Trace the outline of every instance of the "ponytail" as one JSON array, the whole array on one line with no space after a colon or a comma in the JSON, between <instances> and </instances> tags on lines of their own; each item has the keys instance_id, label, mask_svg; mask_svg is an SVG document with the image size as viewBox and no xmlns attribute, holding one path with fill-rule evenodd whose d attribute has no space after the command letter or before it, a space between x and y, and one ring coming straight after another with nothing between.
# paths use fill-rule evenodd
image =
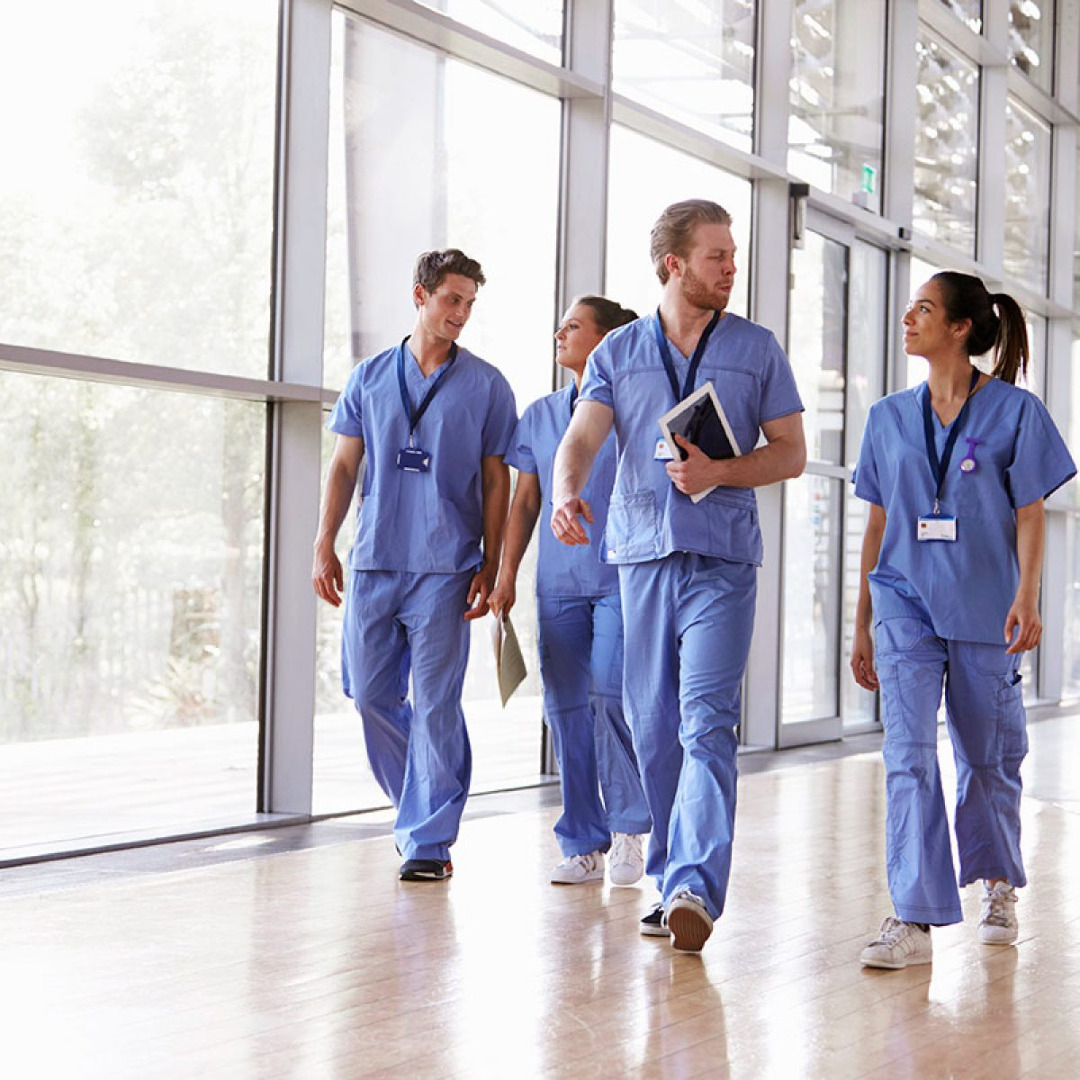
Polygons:
<instances>
[{"instance_id":1,"label":"ponytail","mask_svg":"<svg viewBox=\"0 0 1080 1080\"><path fill-rule=\"evenodd\" d=\"M1029 361L1029 346L1026 322L1021 308L1013 297L1005 293L995 293L990 296L992 303L997 307L999 315L999 328L994 344L995 363L992 372L993 376L1015 385L1019 373L1026 375Z\"/></svg>"},{"instance_id":2,"label":"ponytail","mask_svg":"<svg viewBox=\"0 0 1080 1080\"><path fill-rule=\"evenodd\" d=\"M940 288L947 318L952 322L970 320L972 326L964 345L969 356L980 356L993 351L992 376L1014 385L1019 373L1026 374L1029 360L1029 348L1026 323L1022 309L1013 297L1005 293L990 294L980 278L953 271L942 271L931 278Z\"/></svg>"},{"instance_id":3,"label":"ponytail","mask_svg":"<svg viewBox=\"0 0 1080 1080\"><path fill-rule=\"evenodd\" d=\"M633 310L623 307L616 302L605 297L596 295L584 295L576 298L573 303L588 306L591 310L598 328L606 334L612 330L636 320L638 316Z\"/></svg>"}]
</instances>

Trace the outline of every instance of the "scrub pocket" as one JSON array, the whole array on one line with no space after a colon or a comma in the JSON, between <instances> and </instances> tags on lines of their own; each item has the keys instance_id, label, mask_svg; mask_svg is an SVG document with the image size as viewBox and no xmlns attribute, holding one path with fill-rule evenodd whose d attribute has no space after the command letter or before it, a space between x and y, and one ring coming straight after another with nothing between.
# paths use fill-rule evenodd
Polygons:
<instances>
[{"instance_id":1,"label":"scrub pocket","mask_svg":"<svg viewBox=\"0 0 1080 1080\"><path fill-rule=\"evenodd\" d=\"M625 495L613 494L609 507L605 535L605 559L609 562L630 562L656 558L659 550L659 533L654 492L645 491Z\"/></svg>"},{"instance_id":2,"label":"scrub pocket","mask_svg":"<svg viewBox=\"0 0 1080 1080\"><path fill-rule=\"evenodd\" d=\"M1007 760L1021 759L1026 756L1028 745L1026 726L1026 716L1023 704L1023 686L1018 656L1007 654L1002 646L995 646L974 644L969 646L972 667L990 687L999 732L1001 755Z\"/></svg>"}]
</instances>

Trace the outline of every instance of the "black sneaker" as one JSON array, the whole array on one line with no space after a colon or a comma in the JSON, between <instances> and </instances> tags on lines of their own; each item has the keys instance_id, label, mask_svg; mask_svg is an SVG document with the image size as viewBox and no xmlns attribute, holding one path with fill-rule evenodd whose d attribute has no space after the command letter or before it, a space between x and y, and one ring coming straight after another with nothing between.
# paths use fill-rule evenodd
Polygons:
<instances>
[{"instance_id":1,"label":"black sneaker","mask_svg":"<svg viewBox=\"0 0 1080 1080\"><path fill-rule=\"evenodd\" d=\"M448 861L421 859L408 859L401 865L399 876L401 881L439 881L450 877L453 872L452 862Z\"/></svg>"},{"instance_id":2,"label":"black sneaker","mask_svg":"<svg viewBox=\"0 0 1080 1080\"><path fill-rule=\"evenodd\" d=\"M639 925L640 933L644 936L670 937L670 932L666 923L664 910L661 903L656 903L650 913L641 919Z\"/></svg>"}]
</instances>

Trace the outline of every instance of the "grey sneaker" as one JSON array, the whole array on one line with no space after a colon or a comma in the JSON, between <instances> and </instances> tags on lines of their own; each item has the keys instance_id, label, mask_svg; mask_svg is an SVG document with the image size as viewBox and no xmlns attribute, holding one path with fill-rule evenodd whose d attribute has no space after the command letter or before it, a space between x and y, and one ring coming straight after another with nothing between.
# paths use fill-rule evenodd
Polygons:
<instances>
[{"instance_id":1,"label":"grey sneaker","mask_svg":"<svg viewBox=\"0 0 1080 1080\"><path fill-rule=\"evenodd\" d=\"M555 884L576 884L594 880L602 880L604 876L604 857L602 852L596 851L586 854L569 856L553 868L551 872L550 881Z\"/></svg>"},{"instance_id":2,"label":"grey sneaker","mask_svg":"<svg viewBox=\"0 0 1080 1080\"><path fill-rule=\"evenodd\" d=\"M612 884L620 886L630 886L640 880L644 872L644 861L642 849L642 836L634 834L614 833L610 849L608 853L609 875Z\"/></svg>"},{"instance_id":3,"label":"grey sneaker","mask_svg":"<svg viewBox=\"0 0 1080 1080\"><path fill-rule=\"evenodd\" d=\"M639 925L640 933L644 936L670 937L670 932L664 918L664 911L662 903L657 902L649 913L641 919Z\"/></svg>"},{"instance_id":4,"label":"grey sneaker","mask_svg":"<svg viewBox=\"0 0 1080 1080\"><path fill-rule=\"evenodd\" d=\"M666 909L666 922L673 936L672 944L675 949L680 951L699 952L711 934L713 926L713 920L706 909L703 900L685 887L675 894L669 902Z\"/></svg>"},{"instance_id":5,"label":"grey sneaker","mask_svg":"<svg viewBox=\"0 0 1080 1080\"><path fill-rule=\"evenodd\" d=\"M860 956L862 966L887 969L901 969L907 966L932 963L932 945L930 933L915 925L890 916L883 921L877 938L864 948Z\"/></svg>"},{"instance_id":6,"label":"grey sneaker","mask_svg":"<svg viewBox=\"0 0 1080 1080\"><path fill-rule=\"evenodd\" d=\"M1018 936L1018 923L1015 906L1017 898L1014 888L1007 882L999 881L992 888L988 882L984 882L984 890L979 928L979 939L981 943L991 945L1009 945L1014 943Z\"/></svg>"}]
</instances>

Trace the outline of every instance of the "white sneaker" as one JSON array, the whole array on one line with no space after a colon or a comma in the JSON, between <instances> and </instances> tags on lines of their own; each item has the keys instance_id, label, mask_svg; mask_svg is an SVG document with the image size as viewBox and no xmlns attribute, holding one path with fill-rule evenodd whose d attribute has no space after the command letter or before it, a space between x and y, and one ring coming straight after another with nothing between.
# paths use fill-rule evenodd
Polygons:
<instances>
[{"instance_id":1,"label":"white sneaker","mask_svg":"<svg viewBox=\"0 0 1080 1080\"><path fill-rule=\"evenodd\" d=\"M1017 898L1014 887L1004 881L999 881L992 888L988 882L984 882L984 891L979 928L979 939L981 943L991 945L1008 945L1014 943L1018 936L1018 923L1015 907Z\"/></svg>"},{"instance_id":2,"label":"white sneaker","mask_svg":"<svg viewBox=\"0 0 1080 1080\"><path fill-rule=\"evenodd\" d=\"M608 854L609 868L609 876L612 884L620 886L629 886L640 880L644 872L644 860L642 850L642 836L634 834L614 833Z\"/></svg>"},{"instance_id":3,"label":"white sneaker","mask_svg":"<svg viewBox=\"0 0 1080 1080\"><path fill-rule=\"evenodd\" d=\"M909 965L927 964L932 962L932 949L931 934L915 924L905 922L890 916L883 921L877 938L861 951L860 960L864 966L888 969L902 969Z\"/></svg>"},{"instance_id":4,"label":"white sneaker","mask_svg":"<svg viewBox=\"0 0 1080 1080\"><path fill-rule=\"evenodd\" d=\"M552 869L550 879L551 883L558 884L576 884L594 880L602 880L604 876L604 857L602 852L595 851L587 854L570 856L566 858Z\"/></svg>"},{"instance_id":5,"label":"white sneaker","mask_svg":"<svg viewBox=\"0 0 1080 1080\"><path fill-rule=\"evenodd\" d=\"M682 951L699 952L711 934L713 926L713 920L706 909L703 900L688 889L684 888L673 896L666 907L665 916L668 927L672 935L672 944L675 949Z\"/></svg>"}]
</instances>

